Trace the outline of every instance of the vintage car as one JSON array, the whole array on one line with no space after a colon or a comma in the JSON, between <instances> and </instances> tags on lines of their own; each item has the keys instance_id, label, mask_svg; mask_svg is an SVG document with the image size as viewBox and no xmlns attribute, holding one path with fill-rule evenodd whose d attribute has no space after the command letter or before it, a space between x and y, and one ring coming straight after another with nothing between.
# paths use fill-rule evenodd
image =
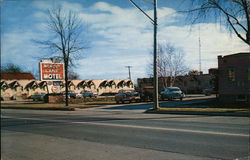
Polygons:
<instances>
[{"instance_id":1,"label":"vintage car","mask_svg":"<svg viewBox=\"0 0 250 160\"><path fill-rule=\"evenodd\" d=\"M68 91L68 97L71 98L82 98L82 95L73 91ZM64 90L62 93L65 97L66 93Z\"/></svg>"},{"instance_id":2,"label":"vintage car","mask_svg":"<svg viewBox=\"0 0 250 160\"><path fill-rule=\"evenodd\" d=\"M123 103L128 102L128 103L135 102L140 102L141 100L140 96L138 92L125 92L123 93L119 93L115 95L115 99L116 103L121 103L119 102Z\"/></svg>"},{"instance_id":3,"label":"vintage car","mask_svg":"<svg viewBox=\"0 0 250 160\"><path fill-rule=\"evenodd\" d=\"M82 91L79 93L83 96L82 97L86 98L87 97L94 98L98 96L92 92L88 91Z\"/></svg>"},{"instance_id":4,"label":"vintage car","mask_svg":"<svg viewBox=\"0 0 250 160\"><path fill-rule=\"evenodd\" d=\"M167 100L180 99L182 102L182 100L185 96L185 95L181 90L180 88L176 87L169 87L167 88L166 88L160 93L161 97L162 100L169 99Z\"/></svg>"}]
</instances>

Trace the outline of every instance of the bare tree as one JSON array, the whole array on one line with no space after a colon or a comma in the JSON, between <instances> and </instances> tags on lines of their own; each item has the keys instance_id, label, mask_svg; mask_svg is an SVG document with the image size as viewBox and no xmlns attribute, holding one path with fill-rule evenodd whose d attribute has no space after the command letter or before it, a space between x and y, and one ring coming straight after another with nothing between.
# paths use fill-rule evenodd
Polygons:
<instances>
[{"instance_id":1,"label":"bare tree","mask_svg":"<svg viewBox=\"0 0 250 160\"><path fill-rule=\"evenodd\" d=\"M60 7L57 7L59 8L49 10L48 13L48 17L49 19L47 24L48 30L52 33L53 37L51 40L44 41L40 43L46 46L50 49L52 53L57 53L63 59L65 72L65 86L66 96L65 105L68 106L68 77L68 73L69 65L71 65L75 57L80 54L83 49L85 49L80 38L81 32L83 29L82 23L77 14L72 12L73 11L66 11Z\"/></svg>"},{"instance_id":2,"label":"bare tree","mask_svg":"<svg viewBox=\"0 0 250 160\"><path fill-rule=\"evenodd\" d=\"M1 73L20 73L24 72L22 68L21 67L17 65L12 63L8 63L8 64L1 66Z\"/></svg>"},{"instance_id":3,"label":"bare tree","mask_svg":"<svg viewBox=\"0 0 250 160\"><path fill-rule=\"evenodd\" d=\"M172 86L175 84L176 78L178 76L183 75L187 72L188 68L185 64L184 56L184 52L180 49L175 47L171 44L170 43L166 43L164 44L158 44L158 49L157 66L158 76L161 77L159 80L162 81L163 87ZM150 64L150 68L152 68L152 66L154 65Z\"/></svg>"},{"instance_id":4,"label":"bare tree","mask_svg":"<svg viewBox=\"0 0 250 160\"><path fill-rule=\"evenodd\" d=\"M68 75L68 79L71 80L79 80L80 78L79 74L74 71L72 70L74 69L69 69Z\"/></svg>"},{"instance_id":5,"label":"bare tree","mask_svg":"<svg viewBox=\"0 0 250 160\"><path fill-rule=\"evenodd\" d=\"M195 75L200 75L201 74L200 71L196 70L192 70L188 72L189 77L190 76Z\"/></svg>"},{"instance_id":6,"label":"bare tree","mask_svg":"<svg viewBox=\"0 0 250 160\"><path fill-rule=\"evenodd\" d=\"M189 12L188 17L193 19L189 22L194 23L200 20L206 20L204 19L214 20L217 22L219 21L225 23L228 27L229 31L235 33L238 37L240 39L247 44L250 45L250 1L248 0L193 0L192 3L192 9L184 12Z\"/></svg>"}]
</instances>

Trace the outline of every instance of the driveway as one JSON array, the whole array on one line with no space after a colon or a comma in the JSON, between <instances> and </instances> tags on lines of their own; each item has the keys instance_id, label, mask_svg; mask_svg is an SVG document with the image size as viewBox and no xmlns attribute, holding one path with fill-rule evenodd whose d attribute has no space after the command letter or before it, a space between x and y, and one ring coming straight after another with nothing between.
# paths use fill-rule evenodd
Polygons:
<instances>
[{"instance_id":1,"label":"driveway","mask_svg":"<svg viewBox=\"0 0 250 160\"><path fill-rule=\"evenodd\" d=\"M205 102L211 101L215 99L215 96L208 96L204 97L192 97L186 98L182 101L177 100L169 101L160 101L160 107L172 107L170 108L178 107L180 108L184 106L184 104L186 108L187 106L187 104L193 104ZM152 108L153 108L154 104L153 102L149 102L147 103L143 102L143 103L120 104L114 105L108 105L103 107L103 109L112 110L146 110ZM192 106L190 105L190 107L194 107Z\"/></svg>"}]
</instances>

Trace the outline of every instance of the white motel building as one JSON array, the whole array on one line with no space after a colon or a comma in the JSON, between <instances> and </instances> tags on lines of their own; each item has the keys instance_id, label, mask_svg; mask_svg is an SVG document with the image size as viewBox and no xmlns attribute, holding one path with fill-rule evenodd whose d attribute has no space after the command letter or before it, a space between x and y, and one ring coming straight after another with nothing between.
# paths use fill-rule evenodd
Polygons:
<instances>
[{"instance_id":1,"label":"white motel building","mask_svg":"<svg viewBox=\"0 0 250 160\"><path fill-rule=\"evenodd\" d=\"M57 81L45 80L36 80L31 73L1 73L1 79L0 83L1 91L1 98L8 100L12 97L19 99L24 99L30 97L31 95L45 93L59 93L65 91L65 81L61 80L62 81L55 80ZM119 90L124 89L134 90L134 82L128 79L116 80L90 80L85 79L81 80L68 80L69 86L69 90L78 93L82 91L90 91L99 95L103 93L118 93Z\"/></svg>"}]
</instances>

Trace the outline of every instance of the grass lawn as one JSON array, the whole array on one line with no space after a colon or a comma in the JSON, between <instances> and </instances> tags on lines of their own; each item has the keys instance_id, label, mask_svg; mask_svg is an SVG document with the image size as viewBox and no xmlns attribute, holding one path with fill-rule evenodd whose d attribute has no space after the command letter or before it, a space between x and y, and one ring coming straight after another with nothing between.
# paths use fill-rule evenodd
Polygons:
<instances>
[{"instance_id":1,"label":"grass lawn","mask_svg":"<svg viewBox=\"0 0 250 160\"><path fill-rule=\"evenodd\" d=\"M238 103L230 104L232 103L224 104L226 103L221 103L215 99L216 100L213 100L205 102L195 103L182 105L178 107L178 106L171 108L166 107L162 107L157 110L161 111L165 111L174 112L172 111L181 112L209 112L228 113L249 113L250 115L250 111L249 104L243 103Z\"/></svg>"},{"instance_id":2,"label":"grass lawn","mask_svg":"<svg viewBox=\"0 0 250 160\"><path fill-rule=\"evenodd\" d=\"M239 113L250 113L249 109L245 108L237 108L239 109L235 108L164 108L162 107L157 110L162 111L169 111L184 112L224 112Z\"/></svg>"}]
</instances>

